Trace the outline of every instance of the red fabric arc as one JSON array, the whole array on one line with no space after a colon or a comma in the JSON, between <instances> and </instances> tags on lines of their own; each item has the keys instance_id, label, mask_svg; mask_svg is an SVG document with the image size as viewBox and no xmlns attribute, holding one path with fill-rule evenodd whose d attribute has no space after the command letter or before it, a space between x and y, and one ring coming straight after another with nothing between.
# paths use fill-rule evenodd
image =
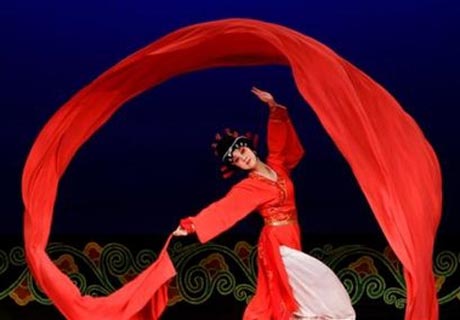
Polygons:
<instances>
[{"instance_id":1,"label":"red fabric arc","mask_svg":"<svg viewBox=\"0 0 460 320\"><path fill-rule=\"evenodd\" d=\"M30 269L37 283L52 300L58 309L69 319L156 319L167 302L166 288L168 280L176 274L167 252L163 250L157 261L131 282L109 296L97 298L81 295L78 289L67 276L57 269L45 251L49 236L58 183L70 161L79 148L123 103L146 90L177 75L207 68L227 66L278 64L290 66L298 89L348 162L377 219L389 243L404 267L407 292L406 320L438 319L438 305L432 270L433 245L441 213L441 176L439 164L434 151L416 123L389 93L366 75L327 47L311 38L280 25L245 19L229 19L194 25L172 32L128 57L108 70L74 96L56 112L40 133L33 146L25 165L22 184L23 200L25 205L24 228L26 258Z\"/></svg>"}]
</instances>

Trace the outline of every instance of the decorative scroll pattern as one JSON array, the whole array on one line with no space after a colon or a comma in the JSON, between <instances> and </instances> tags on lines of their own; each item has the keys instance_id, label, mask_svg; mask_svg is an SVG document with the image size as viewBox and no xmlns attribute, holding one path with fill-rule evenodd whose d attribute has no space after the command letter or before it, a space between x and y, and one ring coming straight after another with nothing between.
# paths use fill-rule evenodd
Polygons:
<instances>
[{"instance_id":1,"label":"decorative scroll pattern","mask_svg":"<svg viewBox=\"0 0 460 320\"><path fill-rule=\"evenodd\" d=\"M175 242L170 249L179 275L170 285L170 306L182 301L192 304L202 304L214 294L231 295L238 301L248 302L255 290L256 268L256 247L246 242L238 242L234 248L212 243L205 245L198 244L184 245L180 242ZM357 304L363 299L381 300L381 302L399 309L405 306L405 287L401 265L390 248L386 247L383 252L360 245L348 245L335 248L330 244L310 250L309 254L321 260L333 269L342 281L350 294L353 304ZM106 295L130 280L156 259L156 254L153 250L145 249L134 255L125 245L111 242L103 247L94 242L89 242L83 250L59 243L49 245L48 252L60 269L67 273L83 293L95 296ZM22 247L14 247L8 253L0 249L0 300L10 297L20 306L24 306L33 301L46 305L52 304L36 285L27 269ZM438 253L435 258L436 286L440 304L458 303L460 299L460 273L459 268L460 254L445 250ZM16 279L10 283L4 284L6 279Z\"/></svg>"}]
</instances>

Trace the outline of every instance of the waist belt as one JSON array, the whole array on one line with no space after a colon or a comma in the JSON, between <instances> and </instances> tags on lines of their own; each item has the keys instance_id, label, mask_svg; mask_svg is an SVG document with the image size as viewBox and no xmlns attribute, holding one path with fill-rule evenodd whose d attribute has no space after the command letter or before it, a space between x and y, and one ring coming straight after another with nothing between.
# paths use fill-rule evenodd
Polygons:
<instances>
[{"instance_id":1,"label":"waist belt","mask_svg":"<svg viewBox=\"0 0 460 320\"><path fill-rule=\"evenodd\" d=\"M297 223L297 219L293 217L290 218L282 220L266 219L264 220L265 224L265 225L274 226L280 226Z\"/></svg>"}]
</instances>

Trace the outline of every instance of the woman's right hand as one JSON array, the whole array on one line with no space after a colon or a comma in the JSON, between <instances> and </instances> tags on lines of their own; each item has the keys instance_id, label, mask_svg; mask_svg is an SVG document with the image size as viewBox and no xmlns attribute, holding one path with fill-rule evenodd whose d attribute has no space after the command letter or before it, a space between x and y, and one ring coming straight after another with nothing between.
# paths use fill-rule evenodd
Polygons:
<instances>
[{"instance_id":1,"label":"woman's right hand","mask_svg":"<svg viewBox=\"0 0 460 320\"><path fill-rule=\"evenodd\" d=\"M263 91L255 87L252 87L251 92L257 96L260 100L268 104L269 106L276 105L275 99L274 98L269 92Z\"/></svg>"},{"instance_id":2,"label":"woman's right hand","mask_svg":"<svg viewBox=\"0 0 460 320\"><path fill-rule=\"evenodd\" d=\"M188 234L188 232L179 225L175 231L173 232L173 236L187 236Z\"/></svg>"}]
</instances>

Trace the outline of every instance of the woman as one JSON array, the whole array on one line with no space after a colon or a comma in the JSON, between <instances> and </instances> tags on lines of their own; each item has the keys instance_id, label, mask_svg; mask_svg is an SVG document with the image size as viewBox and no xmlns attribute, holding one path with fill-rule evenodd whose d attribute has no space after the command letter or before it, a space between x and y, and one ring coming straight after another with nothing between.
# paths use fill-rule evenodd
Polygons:
<instances>
[{"instance_id":1,"label":"woman","mask_svg":"<svg viewBox=\"0 0 460 320\"><path fill-rule=\"evenodd\" d=\"M267 137L268 153L266 164L256 156L252 142L247 136L238 136L229 130L224 136L217 135L218 141L214 146L217 154L228 169L224 174L228 174L235 170L243 170L248 172L248 176L232 187L226 196L208 206L195 216L183 219L174 233L175 236L184 236L195 232L202 243L206 242L229 228L250 213L256 210L263 216L264 223L258 245L258 272L256 292L244 313L243 320L283 319L354 319L355 315L346 291L340 282L330 269L319 261L301 252L300 233L294 195L294 189L290 176L291 171L298 163L304 154L304 150L292 125L286 108L278 104L270 93L252 87L252 92L270 108Z\"/></svg>"}]
</instances>

